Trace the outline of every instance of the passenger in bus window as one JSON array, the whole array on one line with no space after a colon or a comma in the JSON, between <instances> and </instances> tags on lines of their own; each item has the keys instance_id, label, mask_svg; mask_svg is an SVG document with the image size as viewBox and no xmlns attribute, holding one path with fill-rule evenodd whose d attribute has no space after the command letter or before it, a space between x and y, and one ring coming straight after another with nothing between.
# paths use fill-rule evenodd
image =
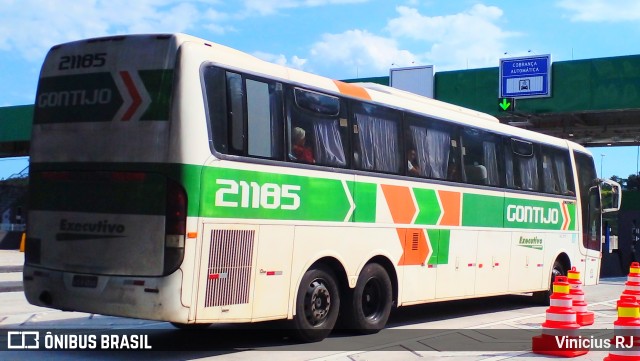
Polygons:
<instances>
[{"instance_id":1,"label":"passenger in bus window","mask_svg":"<svg viewBox=\"0 0 640 361\"><path fill-rule=\"evenodd\" d=\"M359 139L358 135L353 138L353 167L356 169L361 169L362 162L361 159L361 154L360 156L361 148Z\"/></svg>"},{"instance_id":2,"label":"passenger in bus window","mask_svg":"<svg viewBox=\"0 0 640 361\"><path fill-rule=\"evenodd\" d=\"M415 176L421 176L420 171L417 159L416 150L412 148L411 148L407 151L408 169L408 175Z\"/></svg>"},{"instance_id":3,"label":"passenger in bus window","mask_svg":"<svg viewBox=\"0 0 640 361\"><path fill-rule=\"evenodd\" d=\"M449 159L447 171L447 180L459 182L460 181L460 177L459 168L457 163L455 154L449 158Z\"/></svg>"},{"instance_id":4,"label":"passenger in bus window","mask_svg":"<svg viewBox=\"0 0 640 361\"><path fill-rule=\"evenodd\" d=\"M311 164L315 164L315 159L313 154L313 150L305 144L306 140L306 134L305 130L299 127L294 127L292 137L293 142L292 149L293 154L296 160L302 162Z\"/></svg>"}]
</instances>

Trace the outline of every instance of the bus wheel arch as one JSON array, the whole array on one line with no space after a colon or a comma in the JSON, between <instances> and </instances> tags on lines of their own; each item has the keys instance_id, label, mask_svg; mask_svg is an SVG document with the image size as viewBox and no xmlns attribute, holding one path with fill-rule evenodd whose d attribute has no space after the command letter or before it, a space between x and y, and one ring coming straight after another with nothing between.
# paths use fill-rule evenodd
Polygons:
<instances>
[{"instance_id":1,"label":"bus wheel arch","mask_svg":"<svg viewBox=\"0 0 640 361\"><path fill-rule=\"evenodd\" d=\"M550 280L550 284L551 286L556 276L561 275L566 276L568 271L571 269L571 263L570 259L567 254L563 252L558 255L555 260L551 271Z\"/></svg>"},{"instance_id":2,"label":"bus wheel arch","mask_svg":"<svg viewBox=\"0 0 640 361\"><path fill-rule=\"evenodd\" d=\"M343 301L341 320L342 326L350 331L363 334L376 333L386 326L392 307L397 299L397 277L392 264L386 257L378 256L367 262L360 272L355 288L350 290Z\"/></svg>"},{"instance_id":3,"label":"bus wheel arch","mask_svg":"<svg viewBox=\"0 0 640 361\"><path fill-rule=\"evenodd\" d=\"M332 271L338 284L340 294L343 295L349 290L349 283L347 273L345 269L340 260L330 256L326 256L315 261L312 265L308 267L308 270L317 267L326 267Z\"/></svg>"},{"instance_id":4,"label":"bus wheel arch","mask_svg":"<svg viewBox=\"0 0 640 361\"><path fill-rule=\"evenodd\" d=\"M323 340L331 333L337 321L340 310L341 299L348 287L348 283L346 273L339 261L334 258L328 257L314 262L304 273L298 285L294 307L295 313L293 320L293 325L296 339L303 342L315 342Z\"/></svg>"},{"instance_id":5,"label":"bus wheel arch","mask_svg":"<svg viewBox=\"0 0 640 361\"><path fill-rule=\"evenodd\" d=\"M562 252L557 256L553 262L549 275L548 285L549 285L547 290L535 292L533 294L533 299L534 303L545 306L548 306L550 303L550 297L553 291L553 282L557 276L567 276L567 271L571 268L571 263L570 259L566 253Z\"/></svg>"}]
</instances>

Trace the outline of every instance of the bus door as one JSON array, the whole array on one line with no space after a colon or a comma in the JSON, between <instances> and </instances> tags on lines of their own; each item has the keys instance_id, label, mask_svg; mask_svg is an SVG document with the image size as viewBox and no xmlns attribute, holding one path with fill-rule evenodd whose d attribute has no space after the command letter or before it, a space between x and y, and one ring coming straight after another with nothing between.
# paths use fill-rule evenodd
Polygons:
<instances>
[{"instance_id":1,"label":"bus door","mask_svg":"<svg viewBox=\"0 0 640 361\"><path fill-rule=\"evenodd\" d=\"M582 231L584 250L580 260L584 267L580 271L583 275L583 283L586 285L594 285L598 283L601 258L602 238L602 215L600 211L600 194L598 186L593 186L589 188L586 202L583 201L583 207L582 212L583 224Z\"/></svg>"},{"instance_id":2,"label":"bus door","mask_svg":"<svg viewBox=\"0 0 640 361\"><path fill-rule=\"evenodd\" d=\"M606 213L619 211L621 203L621 186L616 182L609 180L600 180L597 185L590 188L588 210L582 210L588 214L588 229L583 230L585 239L589 240L588 244L592 247L587 248L585 263L585 273L584 282L586 285L597 284L599 277L602 255L602 248L605 241L605 229L602 215Z\"/></svg>"},{"instance_id":3,"label":"bus door","mask_svg":"<svg viewBox=\"0 0 640 361\"><path fill-rule=\"evenodd\" d=\"M602 214L619 210L621 203L621 188L619 184L610 180L602 180L597 177L594 161L590 154L574 151L574 155L577 175L581 214L580 225L582 241L580 264L574 264L582 274L582 282L586 285L593 285L598 283L602 253L601 252L603 240Z\"/></svg>"}]
</instances>

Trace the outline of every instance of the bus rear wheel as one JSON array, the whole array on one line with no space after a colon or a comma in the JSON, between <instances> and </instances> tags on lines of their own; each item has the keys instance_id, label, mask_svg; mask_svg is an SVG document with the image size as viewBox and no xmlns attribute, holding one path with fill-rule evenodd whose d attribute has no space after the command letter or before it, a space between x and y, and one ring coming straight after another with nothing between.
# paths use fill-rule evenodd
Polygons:
<instances>
[{"instance_id":1,"label":"bus rear wheel","mask_svg":"<svg viewBox=\"0 0 640 361\"><path fill-rule=\"evenodd\" d=\"M366 334L375 333L381 330L387 323L390 313L392 305L392 284L387 272L382 266L376 263L370 263L365 266L359 275L356 286L352 292L346 305L344 314L345 320L345 325L348 330L358 333Z\"/></svg>"},{"instance_id":2,"label":"bus rear wheel","mask_svg":"<svg viewBox=\"0 0 640 361\"><path fill-rule=\"evenodd\" d=\"M324 267L310 268L304 275L300 284L297 295L296 314L293 321L297 339L303 342L314 342L321 341L329 335L335 326L339 312L340 306L340 300L339 289L333 273Z\"/></svg>"}]
</instances>

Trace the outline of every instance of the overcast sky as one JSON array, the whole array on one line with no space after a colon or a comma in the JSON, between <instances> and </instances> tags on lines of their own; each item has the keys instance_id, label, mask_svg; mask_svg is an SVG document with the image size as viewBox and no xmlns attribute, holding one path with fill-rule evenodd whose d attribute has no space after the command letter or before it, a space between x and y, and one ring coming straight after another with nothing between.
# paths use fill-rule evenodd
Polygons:
<instances>
[{"instance_id":1,"label":"overcast sky","mask_svg":"<svg viewBox=\"0 0 640 361\"><path fill-rule=\"evenodd\" d=\"M55 44L90 37L134 33L182 32L233 47L266 60L337 79L344 79L388 75L389 68L416 65L434 65L435 71L488 67L496 67L500 58L533 54L551 54L553 61L640 54L640 0L547 0L527 1L415 0L399 1L377 0L245 0L241 1L205 0L180 1L166 0L0 0L0 106L33 104L40 66L48 49ZM636 171L636 149L625 148L629 158L619 162L616 155L600 157L601 150L594 151L597 166L603 158L605 176L618 175L624 177ZM11 162L1 161L0 178L4 177Z\"/></svg>"}]
</instances>

